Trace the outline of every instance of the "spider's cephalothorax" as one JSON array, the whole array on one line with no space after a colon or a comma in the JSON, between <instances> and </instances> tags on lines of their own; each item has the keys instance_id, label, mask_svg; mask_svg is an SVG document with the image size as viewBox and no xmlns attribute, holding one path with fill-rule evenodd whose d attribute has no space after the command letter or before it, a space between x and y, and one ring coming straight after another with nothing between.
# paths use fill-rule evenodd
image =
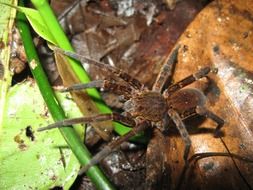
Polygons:
<instances>
[{"instance_id":1,"label":"spider's cephalothorax","mask_svg":"<svg viewBox=\"0 0 253 190\"><path fill-rule=\"evenodd\" d=\"M64 91L87 89L88 88L102 88L124 97L124 104L123 106L124 114L114 113L102 114L86 117L77 118L60 121L43 128L40 128L39 131L45 130L57 127L66 126L78 123L89 123L109 120L113 120L134 127L131 131L118 139L113 141L100 152L95 155L87 165L82 168L81 172L84 172L92 166L100 161L119 146L123 142L140 132L148 128L157 127L161 130L166 129L169 119L173 121L185 143L184 158L187 161L188 156L191 144L191 140L184 124L183 120L196 114L205 116L215 121L218 125L215 131L216 133L223 126L224 121L205 107L205 100L206 98L200 90L193 88L183 88L186 86L201 78L205 77L212 70L208 67L204 67L195 73L172 85L166 88L167 79L171 78L174 65L177 61L179 46L177 46L172 52L163 66L151 91L149 90L137 80L126 73L114 67L110 66L71 52L67 52L57 48L53 49L58 53L62 53L87 63L97 66L103 71L110 72L114 79L119 79L114 81L106 80L97 80L84 84L78 84L64 89Z\"/></svg>"}]
</instances>

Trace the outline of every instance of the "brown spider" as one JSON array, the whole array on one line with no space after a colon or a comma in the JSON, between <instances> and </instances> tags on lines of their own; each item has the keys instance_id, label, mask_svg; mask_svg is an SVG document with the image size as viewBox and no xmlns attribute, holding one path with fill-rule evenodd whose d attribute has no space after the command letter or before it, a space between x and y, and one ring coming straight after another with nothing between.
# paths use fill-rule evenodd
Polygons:
<instances>
[{"instance_id":1,"label":"brown spider","mask_svg":"<svg viewBox=\"0 0 253 190\"><path fill-rule=\"evenodd\" d=\"M40 131L80 123L89 123L110 120L116 121L133 127L131 131L111 143L93 157L88 164L81 169L81 173L85 172L92 166L98 163L121 144L140 132L150 128L158 127L161 131L167 130L169 121L172 120L175 124L185 144L184 156L184 160L187 161L188 155L190 150L191 142L190 137L182 120L197 114L202 115L215 121L218 125L215 130L216 135L225 122L222 119L210 111L205 106L205 95L199 90L195 88L182 88L206 76L210 71L214 71L207 67L200 69L197 73L193 74L174 84L166 88L165 84L172 74L172 69L177 60L178 51L181 46L177 46L171 53L167 61L163 66L153 86L152 90L147 89L146 87L137 80L126 73L116 68L85 57L74 53L65 51L58 48L53 48L56 52L64 54L83 62L95 65L99 67L103 71L109 72L116 80L97 80L84 84L77 84L64 89L63 91L80 90L90 88L102 88L120 95L124 97L124 104L123 106L124 114L114 113L100 114L92 116L70 119L63 120L37 130Z\"/></svg>"}]
</instances>

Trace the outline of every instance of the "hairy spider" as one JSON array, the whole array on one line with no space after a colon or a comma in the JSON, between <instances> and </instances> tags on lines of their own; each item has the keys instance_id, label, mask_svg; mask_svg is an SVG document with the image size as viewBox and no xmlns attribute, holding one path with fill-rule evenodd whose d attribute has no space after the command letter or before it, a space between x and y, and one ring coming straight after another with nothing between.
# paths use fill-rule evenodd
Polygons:
<instances>
[{"instance_id":1,"label":"hairy spider","mask_svg":"<svg viewBox=\"0 0 253 190\"><path fill-rule=\"evenodd\" d=\"M123 96L124 100L123 111L124 109L124 114L114 113L100 114L92 116L70 119L63 120L42 128L37 129L40 131L80 123L89 123L110 120L116 121L134 127L131 131L116 140L113 141L91 159L90 162L81 169L81 173L85 172L92 166L98 163L115 149L122 143L138 133L147 129L156 127L163 131L167 129L170 119L174 122L185 144L184 159L186 162L187 160L191 145L190 137L182 120L197 114L202 115L215 121L218 125L215 130L215 135L220 129L224 125L224 121L205 107L205 95L199 89L193 88L183 88L186 86L201 78L205 77L211 71L215 71L208 67L202 68L197 72L172 85L167 88L165 86L167 79L171 77L174 64L177 62L177 57L180 46L176 46L170 54L166 62L163 66L151 90L146 87L137 80L126 73L116 68L85 57L74 53L65 51L58 48L54 48L55 52L61 53L86 63L92 64L99 67L103 71L109 72L112 77L113 75L114 80L97 80L84 84L77 84L66 88L62 91L80 90L90 88L102 88L117 94Z\"/></svg>"}]
</instances>

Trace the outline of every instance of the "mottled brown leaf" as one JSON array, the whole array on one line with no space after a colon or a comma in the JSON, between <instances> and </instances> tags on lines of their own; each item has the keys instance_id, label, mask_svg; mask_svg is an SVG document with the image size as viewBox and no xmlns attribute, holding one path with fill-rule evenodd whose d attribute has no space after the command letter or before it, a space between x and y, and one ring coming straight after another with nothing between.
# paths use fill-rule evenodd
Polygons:
<instances>
[{"instance_id":1,"label":"mottled brown leaf","mask_svg":"<svg viewBox=\"0 0 253 190\"><path fill-rule=\"evenodd\" d=\"M174 77L174 80L177 81L207 65L218 69L217 75L213 74L209 75L209 83L205 92L209 100L207 107L215 113L223 118L226 122L223 129L223 140L230 152L253 160L252 122L253 118L252 93L253 83L253 67L252 63L253 59L252 53L253 47L252 45L253 41L252 31L253 25L253 0L247 0L243 1L235 0L221 0L213 2L202 11L185 31L178 42L182 47L180 51ZM229 157L214 157L216 156L198 160L195 164L191 166L182 180L182 184L181 189L249 189L253 187L253 164L236 159L233 160ZM216 125L213 121L196 119L196 122L189 122L189 127L197 127L200 129L192 131L191 139L193 143L192 148L192 153L215 152L228 152L220 138L214 138L212 132ZM171 150L168 155L172 169L172 179L174 188L179 180L183 165L183 151L184 146L180 137L176 135L170 138ZM201 85L198 82L195 86Z\"/></svg>"}]
</instances>

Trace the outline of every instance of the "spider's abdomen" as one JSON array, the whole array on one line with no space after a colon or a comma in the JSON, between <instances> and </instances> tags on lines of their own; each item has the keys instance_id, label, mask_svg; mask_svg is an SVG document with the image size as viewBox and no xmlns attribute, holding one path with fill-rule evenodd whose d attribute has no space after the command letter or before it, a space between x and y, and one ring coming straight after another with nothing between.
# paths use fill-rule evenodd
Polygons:
<instances>
[{"instance_id":1,"label":"spider's abdomen","mask_svg":"<svg viewBox=\"0 0 253 190\"><path fill-rule=\"evenodd\" d=\"M200 90L193 88L187 88L178 91L172 94L167 100L169 107L175 110L180 114L186 114L185 116L187 117L187 113L184 112L194 112L195 112L195 108L198 106L202 106L205 104L206 100L206 98L204 94ZM190 114L192 113L188 113Z\"/></svg>"},{"instance_id":2,"label":"spider's abdomen","mask_svg":"<svg viewBox=\"0 0 253 190\"><path fill-rule=\"evenodd\" d=\"M155 122L160 121L163 119L167 111L167 106L166 101L161 94L156 92L148 91L137 95L126 102L125 102L124 106L124 110L131 114L134 118L139 116L151 121Z\"/></svg>"}]
</instances>

